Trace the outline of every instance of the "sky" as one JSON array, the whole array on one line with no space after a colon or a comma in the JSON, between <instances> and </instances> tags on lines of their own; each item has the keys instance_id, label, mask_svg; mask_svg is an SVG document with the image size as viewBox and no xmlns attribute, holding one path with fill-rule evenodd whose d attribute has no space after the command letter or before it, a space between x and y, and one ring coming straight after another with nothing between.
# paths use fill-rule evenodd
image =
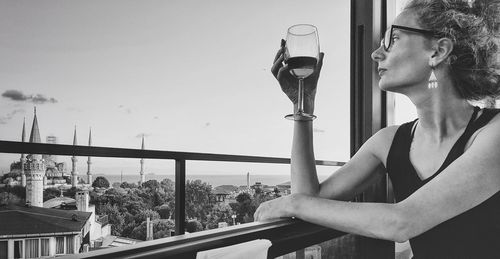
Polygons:
<instances>
[{"instance_id":1,"label":"sky","mask_svg":"<svg viewBox=\"0 0 500 259\"><path fill-rule=\"evenodd\" d=\"M288 27L294 24L305 23L313 24L318 28L321 51L325 52L324 65L317 92L314 131L316 158L322 160L345 161L349 158L349 37L349 0L317 0L313 3L299 0L214 0L126 1L108 0L69 1L57 0L35 1L0 0L0 140L20 141L23 117L29 133L35 105L42 141L49 135L57 136L59 144L71 144L76 125L78 144L86 145L91 127L93 146L140 148L141 137L144 133L146 149L280 157L290 157L293 123L282 118L292 111L292 106L270 72L273 58ZM228 163L188 162L188 173L288 173L289 167L281 166ZM101 173L136 173L139 169L138 159L93 158L93 168ZM161 173L173 173L173 161L145 160L146 172ZM18 154L0 154L0 170L7 171L11 162L19 158ZM86 158L80 157L78 167L80 172L86 172ZM70 157L59 157L59 161L70 164ZM332 172L331 168L322 168L319 172Z\"/></svg>"}]
</instances>

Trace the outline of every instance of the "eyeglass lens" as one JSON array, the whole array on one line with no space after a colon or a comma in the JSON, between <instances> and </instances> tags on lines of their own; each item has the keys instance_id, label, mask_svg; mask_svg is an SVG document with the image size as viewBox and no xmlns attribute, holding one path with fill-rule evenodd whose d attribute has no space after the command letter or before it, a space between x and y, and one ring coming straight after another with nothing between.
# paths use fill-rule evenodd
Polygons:
<instances>
[{"instance_id":1,"label":"eyeglass lens","mask_svg":"<svg viewBox=\"0 0 500 259\"><path fill-rule=\"evenodd\" d=\"M387 29L384 35L383 42L383 46L386 51L388 51L390 47L391 43L391 38L392 28Z\"/></svg>"}]
</instances>

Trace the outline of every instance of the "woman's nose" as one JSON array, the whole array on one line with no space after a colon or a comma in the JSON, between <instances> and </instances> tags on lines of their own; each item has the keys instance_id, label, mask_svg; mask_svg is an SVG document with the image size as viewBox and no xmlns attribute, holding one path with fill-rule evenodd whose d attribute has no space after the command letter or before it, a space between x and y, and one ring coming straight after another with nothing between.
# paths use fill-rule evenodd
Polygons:
<instances>
[{"instance_id":1,"label":"woman's nose","mask_svg":"<svg viewBox=\"0 0 500 259\"><path fill-rule=\"evenodd\" d=\"M371 55L372 60L376 61L377 62L381 61L382 59L383 61L384 55L384 54L382 50L382 43L378 48L373 51Z\"/></svg>"}]
</instances>

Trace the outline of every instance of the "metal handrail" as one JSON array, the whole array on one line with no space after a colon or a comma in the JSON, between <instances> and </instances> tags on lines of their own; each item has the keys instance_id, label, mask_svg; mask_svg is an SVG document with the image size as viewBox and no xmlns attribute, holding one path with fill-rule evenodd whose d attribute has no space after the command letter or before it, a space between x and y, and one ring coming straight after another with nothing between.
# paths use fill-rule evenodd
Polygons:
<instances>
[{"instance_id":1,"label":"metal handrail","mask_svg":"<svg viewBox=\"0 0 500 259\"><path fill-rule=\"evenodd\" d=\"M190 160L195 161L236 162L264 163L285 164L289 164L291 159L287 158L237 155L187 152L134 149L86 146L37 143L33 143L10 141L0 141L0 153L31 154L45 154L75 156L105 157L126 158L163 159L171 160L175 160L175 203L176 207L175 220L175 231L176 235L184 234L185 222L185 191L186 169L186 161ZM316 165L331 166L342 166L346 162L316 160ZM320 227L319 231L331 231ZM285 225L296 225L289 222ZM181 250L184 251L186 248L182 246ZM339 236L338 231L334 235ZM163 247L162 252L167 248ZM280 252L285 251L281 248Z\"/></svg>"},{"instance_id":2,"label":"metal handrail","mask_svg":"<svg viewBox=\"0 0 500 259\"><path fill-rule=\"evenodd\" d=\"M82 254L64 256L61 258L139 258L143 259L156 258L183 259L196 258L197 252L207 250L233 245L258 239L268 239L272 244L268 251L268 258L274 258L286 254L329 240L345 235L346 233L298 220L292 219L276 219L263 222L256 222L216 229L209 230L178 236L163 238L120 247L115 247L97 250Z\"/></svg>"},{"instance_id":3,"label":"metal handrail","mask_svg":"<svg viewBox=\"0 0 500 259\"><path fill-rule=\"evenodd\" d=\"M166 159L175 160L211 161L226 162L239 162L262 163L289 164L291 159L287 158L254 156L206 153L170 151L118 148L89 146L69 145L38 143L34 143L10 141L0 141L0 153L11 153L20 154L24 153L37 154L43 154L75 156L107 157L124 158ZM343 166L345 162L317 160L316 165L333 166Z\"/></svg>"}]
</instances>

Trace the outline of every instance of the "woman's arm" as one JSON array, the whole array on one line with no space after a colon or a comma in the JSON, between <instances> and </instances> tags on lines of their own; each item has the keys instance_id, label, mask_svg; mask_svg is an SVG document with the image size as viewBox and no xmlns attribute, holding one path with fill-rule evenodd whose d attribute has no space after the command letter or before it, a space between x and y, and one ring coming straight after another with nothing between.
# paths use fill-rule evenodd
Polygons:
<instances>
[{"instance_id":1,"label":"woman's arm","mask_svg":"<svg viewBox=\"0 0 500 259\"><path fill-rule=\"evenodd\" d=\"M285 216L290 217L294 216L304 220L343 231L371 237L402 242L419 235L439 224L464 212L480 204L500 190L500 117L498 117L479 133L467 151L433 179L406 199L396 204L368 203L356 203L330 200L299 194L295 194L271 201L258 209L255 215L256 220Z\"/></svg>"},{"instance_id":2,"label":"woman's arm","mask_svg":"<svg viewBox=\"0 0 500 259\"><path fill-rule=\"evenodd\" d=\"M320 184L317 177L313 147L313 126L311 121L295 121L292 149L291 166L292 193L299 193L326 198L340 200L350 200L357 194L361 192L379 178L384 172L379 169L384 167L384 162L386 158L396 130L398 126L392 126L379 131L366 142L349 162Z\"/></svg>"}]
</instances>

